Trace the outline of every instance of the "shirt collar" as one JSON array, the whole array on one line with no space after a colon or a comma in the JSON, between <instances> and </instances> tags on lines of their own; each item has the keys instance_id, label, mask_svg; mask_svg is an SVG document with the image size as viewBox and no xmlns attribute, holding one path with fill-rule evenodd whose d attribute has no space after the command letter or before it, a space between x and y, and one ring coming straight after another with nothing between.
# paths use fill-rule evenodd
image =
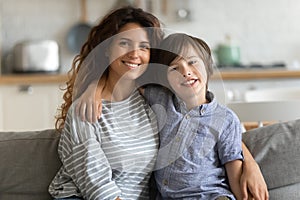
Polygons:
<instances>
[{"instance_id":1,"label":"shirt collar","mask_svg":"<svg viewBox=\"0 0 300 200\"><path fill-rule=\"evenodd\" d=\"M177 96L178 103L181 113L185 115L185 114L189 113L194 116L202 116L210 113L216 108L217 104L217 102L215 98L213 93L209 91L207 91L207 93L206 97L208 101L208 103L203 104L194 108L189 111L187 109L185 102L184 102L180 99Z\"/></svg>"}]
</instances>

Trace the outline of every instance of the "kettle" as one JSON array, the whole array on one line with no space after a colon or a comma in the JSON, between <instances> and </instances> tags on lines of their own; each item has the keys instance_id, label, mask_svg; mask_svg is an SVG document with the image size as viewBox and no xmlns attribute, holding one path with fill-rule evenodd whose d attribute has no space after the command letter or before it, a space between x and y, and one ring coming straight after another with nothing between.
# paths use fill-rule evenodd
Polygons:
<instances>
[{"instance_id":1,"label":"kettle","mask_svg":"<svg viewBox=\"0 0 300 200\"><path fill-rule=\"evenodd\" d=\"M240 47L232 42L230 36L226 36L226 40L225 43L220 43L214 51L215 52L217 56L217 60L219 65L239 65L240 63L240 56L241 58L240 51Z\"/></svg>"}]
</instances>

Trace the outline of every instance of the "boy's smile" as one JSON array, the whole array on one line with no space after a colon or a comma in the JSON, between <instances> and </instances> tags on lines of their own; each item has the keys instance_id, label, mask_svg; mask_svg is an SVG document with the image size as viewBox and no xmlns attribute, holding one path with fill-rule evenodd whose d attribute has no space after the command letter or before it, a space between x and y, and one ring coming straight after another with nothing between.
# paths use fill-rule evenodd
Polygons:
<instances>
[{"instance_id":1,"label":"boy's smile","mask_svg":"<svg viewBox=\"0 0 300 200\"><path fill-rule=\"evenodd\" d=\"M193 79L189 79L182 83L183 86L189 87L193 87L196 83L198 80L199 79L197 79L191 78Z\"/></svg>"}]
</instances>

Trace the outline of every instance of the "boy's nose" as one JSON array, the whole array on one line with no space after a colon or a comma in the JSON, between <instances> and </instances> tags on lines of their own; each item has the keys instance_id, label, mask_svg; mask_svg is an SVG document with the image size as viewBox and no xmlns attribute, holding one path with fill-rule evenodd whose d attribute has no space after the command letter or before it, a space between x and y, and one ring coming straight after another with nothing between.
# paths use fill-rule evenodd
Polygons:
<instances>
[{"instance_id":1,"label":"boy's nose","mask_svg":"<svg viewBox=\"0 0 300 200\"><path fill-rule=\"evenodd\" d=\"M192 74L191 69L189 67L184 64L183 63L181 70L182 75L186 78L187 77L191 76Z\"/></svg>"},{"instance_id":2,"label":"boy's nose","mask_svg":"<svg viewBox=\"0 0 300 200\"><path fill-rule=\"evenodd\" d=\"M191 72L187 71L189 72L183 73L183 75L185 78L191 76Z\"/></svg>"}]
</instances>

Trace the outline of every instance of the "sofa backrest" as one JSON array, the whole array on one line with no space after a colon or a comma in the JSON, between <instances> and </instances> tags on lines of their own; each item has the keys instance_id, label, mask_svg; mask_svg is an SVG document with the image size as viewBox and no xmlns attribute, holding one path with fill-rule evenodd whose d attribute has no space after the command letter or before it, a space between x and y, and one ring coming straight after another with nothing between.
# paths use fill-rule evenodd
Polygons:
<instances>
[{"instance_id":1,"label":"sofa backrest","mask_svg":"<svg viewBox=\"0 0 300 200\"><path fill-rule=\"evenodd\" d=\"M57 152L57 148L60 136L55 130L40 130L42 131L20 132L0 132L0 200L43 200L52 199L48 192L48 186L59 169L61 165ZM300 195L300 172L299 168L300 164L300 120L296 120L283 123L280 123L251 130L243 134L243 140L260 166L265 179L267 183L270 194L270 199L274 200L289 199L299 199Z\"/></svg>"},{"instance_id":2,"label":"sofa backrest","mask_svg":"<svg viewBox=\"0 0 300 200\"><path fill-rule=\"evenodd\" d=\"M48 192L48 186L59 169L61 165L58 155L57 150L60 134L54 130L48 130L20 132L0 132L0 200L43 200L52 199Z\"/></svg>"}]
</instances>

